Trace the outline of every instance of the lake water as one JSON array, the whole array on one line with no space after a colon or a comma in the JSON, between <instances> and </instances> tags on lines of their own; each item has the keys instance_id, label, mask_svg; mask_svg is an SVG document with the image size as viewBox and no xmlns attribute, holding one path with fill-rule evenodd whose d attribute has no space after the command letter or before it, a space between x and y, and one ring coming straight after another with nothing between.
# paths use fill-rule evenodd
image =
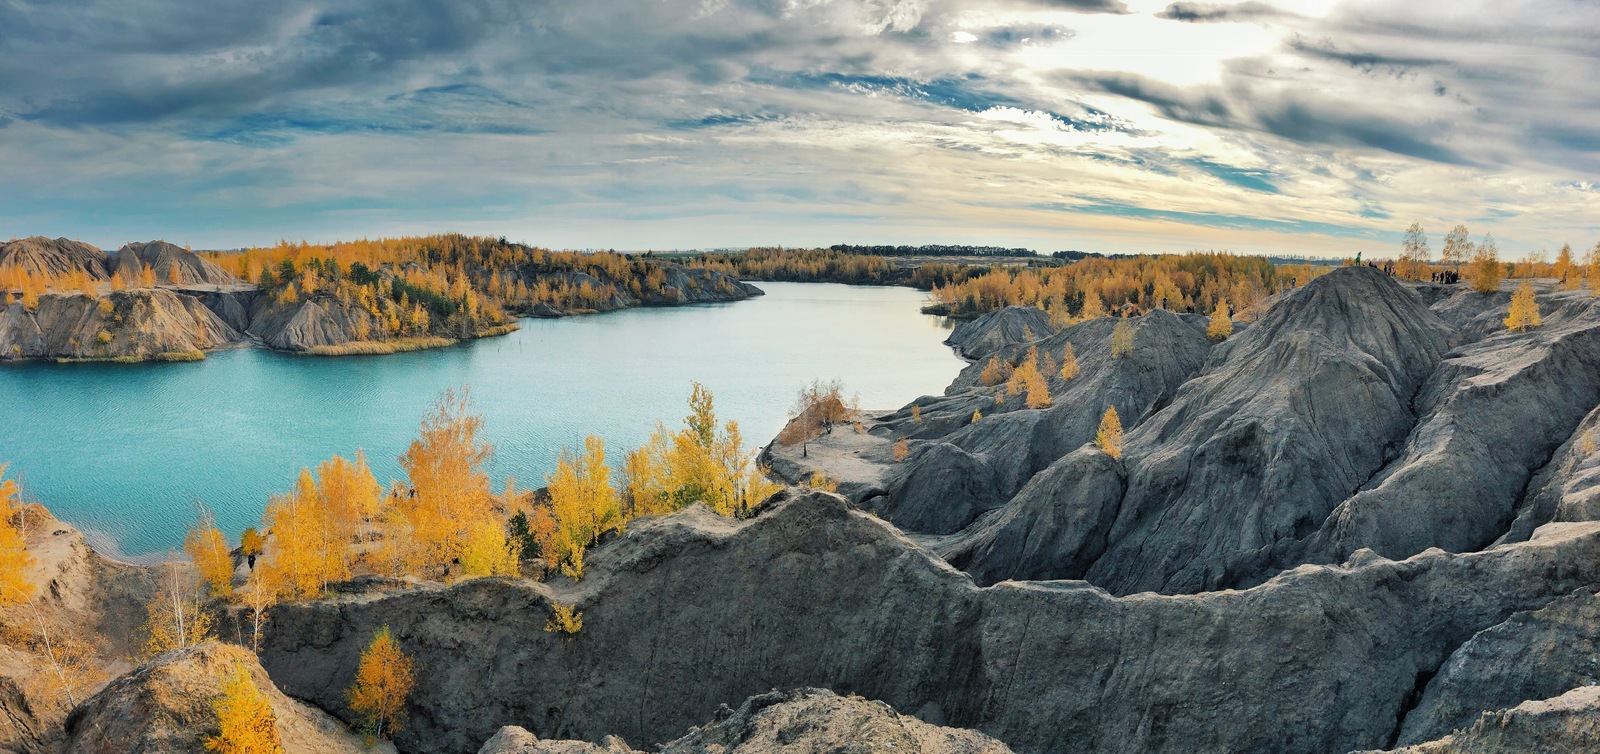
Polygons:
<instances>
[{"instance_id":1,"label":"lake water","mask_svg":"<svg viewBox=\"0 0 1600 754\"><path fill-rule=\"evenodd\" d=\"M96 546L131 557L159 554L180 546L199 500L212 510L231 539L258 521L270 494L287 490L300 468L363 448L380 483L401 475L396 458L415 436L420 419L446 388L467 386L497 453L490 469L498 487L509 473L524 487L541 486L562 447L578 447L589 432L604 436L611 460L645 440L658 419L680 425L692 380L713 390L720 419L738 419L748 446L764 445L780 429L799 389L814 379L840 379L868 408L897 407L922 394L940 393L963 364L940 342L949 334L946 322L918 312L924 294L909 289L818 284L757 283L768 295L743 302L660 309L639 309L557 320L523 320L517 333L447 348L386 356L331 358L293 356L252 348L213 353L205 361L183 364L23 364L0 367L0 461L23 484L25 499L44 503L59 517L87 531Z\"/></svg>"}]
</instances>

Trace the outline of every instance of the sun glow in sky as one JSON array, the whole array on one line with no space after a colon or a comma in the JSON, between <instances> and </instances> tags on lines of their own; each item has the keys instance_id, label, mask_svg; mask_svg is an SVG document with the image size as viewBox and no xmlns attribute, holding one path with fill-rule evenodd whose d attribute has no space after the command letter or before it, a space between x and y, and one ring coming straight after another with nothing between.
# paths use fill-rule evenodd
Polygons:
<instances>
[{"instance_id":1,"label":"sun glow in sky","mask_svg":"<svg viewBox=\"0 0 1600 754\"><path fill-rule=\"evenodd\" d=\"M851 243L973 243L1115 252L1209 249L1318 255L1391 252L1412 219L1437 236L1458 222L1495 235L1508 255L1600 241L1600 104L1592 85L1600 71L1600 6L1580 0L1453 1L1279 0L1221 3L1094 0L593 0L581 4L500 0L300 0L190 4L136 0L23 1L0 5L0 236L70 236L108 247L159 237L204 248L447 230L500 235L544 246L636 249Z\"/></svg>"}]
</instances>

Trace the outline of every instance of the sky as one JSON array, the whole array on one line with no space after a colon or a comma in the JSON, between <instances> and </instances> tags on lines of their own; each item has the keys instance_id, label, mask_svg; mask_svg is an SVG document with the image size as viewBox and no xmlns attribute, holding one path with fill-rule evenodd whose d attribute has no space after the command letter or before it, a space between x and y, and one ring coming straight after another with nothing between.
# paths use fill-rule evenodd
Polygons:
<instances>
[{"instance_id":1,"label":"sky","mask_svg":"<svg viewBox=\"0 0 1600 754\"><path fill-rule=\"evenodd\" d=\"M1600 9L1597 0L1277 0L1224 3L1123 0L272 0L0 0L0 237L69 236L107 248L157 237L206 249L447 231L494 235L552 248L676 249L781 245L969 243L1121 253L1209 249L1314 256L1393 253L1412 220L1438 240L1456 223L1496 237L1504 256L1595 245L1600 236Z\"/></svg>"}]
</instances>

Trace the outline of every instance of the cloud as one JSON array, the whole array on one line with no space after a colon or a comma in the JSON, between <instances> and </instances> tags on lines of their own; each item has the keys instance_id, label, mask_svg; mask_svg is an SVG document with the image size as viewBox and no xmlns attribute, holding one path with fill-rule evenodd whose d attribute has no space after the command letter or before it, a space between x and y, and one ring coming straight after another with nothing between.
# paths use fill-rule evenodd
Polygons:
<instances>
[{"instance_id":1,"label":"cloud","mask_svg":"<svg viewBox=\"0 0 1600 754\"><path fill-rule=\"evenodd\" d=\"M1202 23L1248 21L1292 14L1262 2L1245 2L1234 4L1225 4L1194 2L1174 2L1155 15L1159 18L1191 23Z\"/></svg>"},{"instance_id":2,"label":"cloud","mask_svg":"<svg viewBox=\"0 0 1600 754\"><path fill-rule=\"evenodd\" d=\"M1123 14L1130 12L1126 4L1120 0L1033 0L1040 4L1050 7L1084 13L1100 13Z\"/></svg>"},{"instance_id":3,"label":"cloud","mask_svg":"<svg viewBox=\"0 0 1600 754\"><path fill-rule=\"evenodd\" d=\"M496 230L537 243L603 246L869 241L978 241L1049 248L1098 244L1110 251L1202 245L1244 249L1384 243L1400 221L1447 227L1457 215L1485 218L1510 248L1599 233L1600 193L1586 188L1600 169L1600 106L1591 95L1600 64L1589 30L1600 26L1600 8L1578 0L1532 0L1465 6L1443 0L1286 0L1224 3L1075 0L601 0L575 4L544 0L219 0L188 8L157 0L16 0L0 4L0 165L31 180L0 183L0 224L58 236L90 222L104 244L183 231L221 247L300 236L345 236L419 229Z\"/></svg>"}]
</instances>

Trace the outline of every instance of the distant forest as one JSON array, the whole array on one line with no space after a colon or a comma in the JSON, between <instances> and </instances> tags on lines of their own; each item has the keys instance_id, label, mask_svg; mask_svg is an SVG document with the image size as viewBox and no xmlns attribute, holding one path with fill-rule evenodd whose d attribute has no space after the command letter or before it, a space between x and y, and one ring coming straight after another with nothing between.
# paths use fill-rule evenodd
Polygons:
<instances>
[{"instance_id":1,"label":"distant forest","mask_svg":"<svg viewBox=\"0 0 1600 754\"><path fill-rule=\"evenodd\" d=\"M904 245L886 245L868 246L840 244L828 247L830 251L848 254L889 257L924 256L1011 257L1035 257L1039 256L1034 250L1023 248L1006 248L990 246L955 245L942 245L938 244L914 246Z\"/></svg>"}]
</instances>

